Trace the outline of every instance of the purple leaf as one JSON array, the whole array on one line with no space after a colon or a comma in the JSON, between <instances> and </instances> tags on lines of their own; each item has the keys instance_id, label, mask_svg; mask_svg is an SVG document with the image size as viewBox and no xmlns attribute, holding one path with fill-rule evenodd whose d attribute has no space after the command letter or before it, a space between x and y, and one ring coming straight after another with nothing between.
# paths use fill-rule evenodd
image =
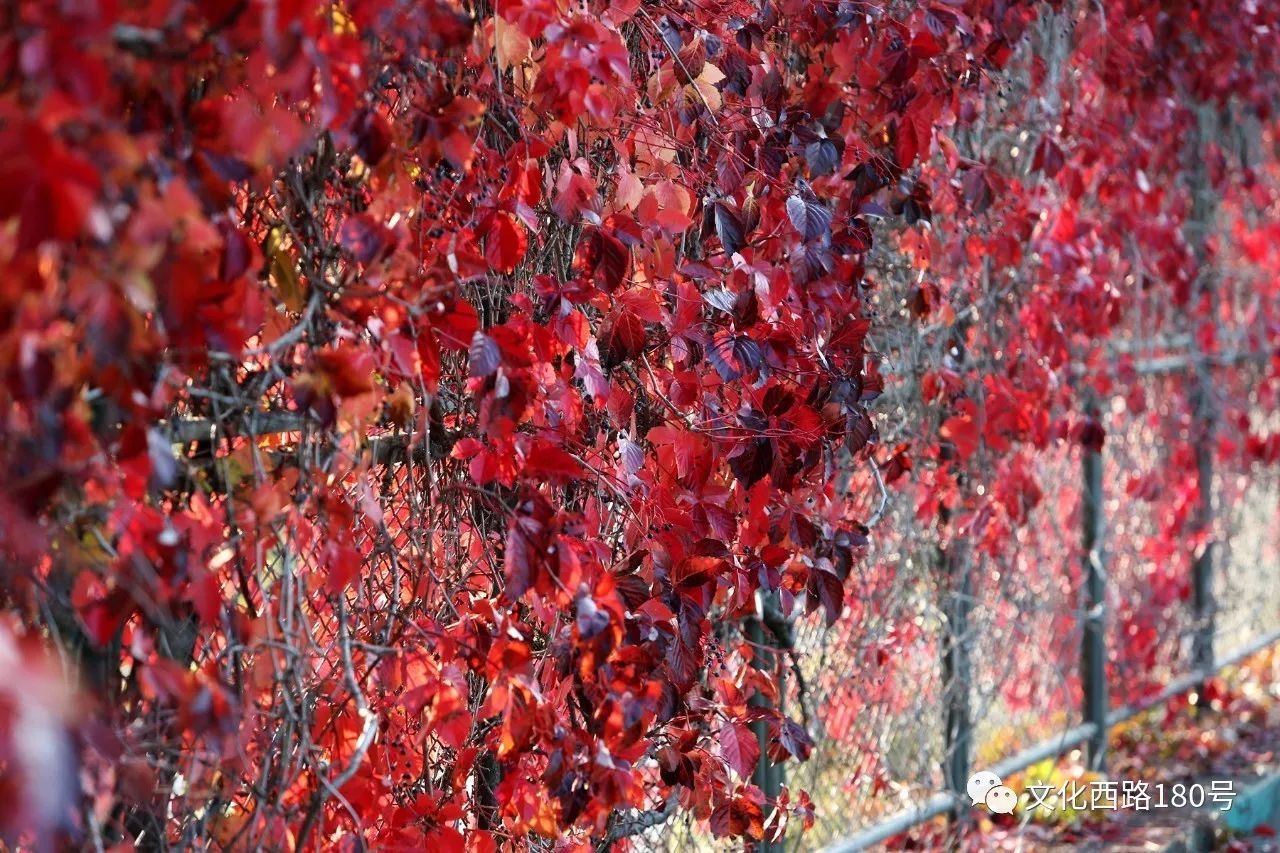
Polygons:
<instances>
[{"instance_id":1,"label":"purple leaf","mask_svg":"<svg viewBox=\"0 0 1280 853\"><path fill-rule=\"evenodd\" d=\"M499 367L501 360L500 350L494 340L480 331L476 331L469 346L470 370L469 374L472 378L485 377L495 372Z\"/></svg>"}]
</instances>

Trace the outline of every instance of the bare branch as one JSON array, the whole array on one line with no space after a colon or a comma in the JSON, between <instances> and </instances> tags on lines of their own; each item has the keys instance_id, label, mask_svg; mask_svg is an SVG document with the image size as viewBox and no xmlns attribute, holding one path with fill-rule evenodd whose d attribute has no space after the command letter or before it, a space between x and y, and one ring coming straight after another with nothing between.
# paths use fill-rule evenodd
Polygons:
<instances>
[{"instance_id":1,"label":"bare branch","mask_svg":"<svg viewBox=\"0 0 1280 853\"><path fill-rule=\"evenodd\" d=\"M880 495L880 503L875 511L866 523L868 528L875 527L882 519L888 506L888 492L878 465L872 457L868 457L868 463Z\"/></svg>"},{"instance_id":2,"label":"bare branch","mask_svg":"<svg viewBox=\"0 0 1280 853\"><path fill-rule=\"evenodd\" d=\"M617 812L610 818L610 827L605 837L596 847L597 853L609 850L616 841L637 835L651 828L662 825L673 815L678 804L678 797L674 791L669 795L662 809L645 811Z\"/></svg>"}]
</instances>

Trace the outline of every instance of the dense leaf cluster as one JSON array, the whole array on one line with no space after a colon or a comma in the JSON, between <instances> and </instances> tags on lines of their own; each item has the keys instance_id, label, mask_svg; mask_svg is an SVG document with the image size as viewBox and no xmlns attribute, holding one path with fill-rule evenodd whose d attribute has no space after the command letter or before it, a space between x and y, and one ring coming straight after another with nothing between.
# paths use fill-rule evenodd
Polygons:
<instances>
[{"instance_id":1,"label":"dense leaf cluster","mask_svg":"<svg viewBox=\"0 0 1280 853\"><path fill-rule=\"evenodd\" d=\"M1108 200L1124 174L1175 175L1183 165L1119 142L1121 112L1138 109L1153 137L1186 122L1169 99L1216 96L1191 82L1133 71L1204 63L1159 52L1184 43L1176 16L1136 3L1085 21L1078 109L1022 142L1049 190L990 152L956 147L988 126L998 83L1028 28L1061 4L966 0L931 3L679 2L188 0L30 2L0 12L0 466L0 579L13 619L0 633L0 662L32 674L0 689L0 831L113 845L446 850L609 844L682 810L720 836L773 839L814 819L807 793L765 794L751 779L764 742L773 761L805 760L814 746L796 708L778 710L778 673L791 662L789 621L810 613L836 623L879 510L877 486L919 467L919 512L980 540L1005 536L1040 496L1021 448L1048 444L1066 406L1068 330L1105 338L1117 307L1114 233L1137 234L1149 265L1173 268L1187 259L1170 204ZM944 415L887 449L867 407L886 390L876 330L936 336L940 316L950 349L979 348L984 324L946 315L951 289L986 286L970 276L979 257L1009 270L1034 253L1037 273L1003 319L1001 345L1026 351L980 371L954 359L920 373L919 401ZM916 285L902 311L869 269L876 251L908 259ZM1011 475L979 501L962 467L980 451L1008 455ZM57 646L82 687L72 702L35 646L39 634ZM739 625L756 620L780 655L764 667ZM1059 99L1060 76L1032 72L1036 97ZM1106 94L1106 124L1087 111Z\"/></svg>"}]
</instances>

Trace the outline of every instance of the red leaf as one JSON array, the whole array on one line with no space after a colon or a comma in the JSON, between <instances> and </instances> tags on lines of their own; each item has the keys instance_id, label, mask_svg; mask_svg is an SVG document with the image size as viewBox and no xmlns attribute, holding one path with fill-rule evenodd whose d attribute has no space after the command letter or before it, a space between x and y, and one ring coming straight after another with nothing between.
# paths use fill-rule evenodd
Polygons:
<instances>
[{"instance_id":1,"label":"red leaf","mask_svg":"<svg viewBox=\"0 0 1280 853\"><path fill-rule=\"evenodd\" d=\"M492 482L496 481L507 487L511 487L515 480L517 459L510 454L492 451L485 449L473 458L468 467L468 471L473 480L479 485L486 485Z\"/></svg>"},{"instance_id":2,"label":"red leaf","mask_svg":"<svg viewBox=\"0 0 1280 853\"><path fill-rule=\"evenodd\" d=\"M675 568L672 573L672 581L677 589L686 590L695 589L712 582L729 567L724 560L717 557L701 556L693 556L682 560Z\"/></svg>"},{"instance_id":3,"label":"red leaf","mask_svg":"<svg viewBox=\"0 0 1280 853\"><path fill-rule=\"evenodd\" d=\"M221 585L215 573L201 568L194 574L186 593L186 598L194 607L202 623L206 626L217 626L222 604Z\"/></svg>"},{"instance_id":4,"label":"red leaf","mask_svg":"<svg viewBox=\"0 0 1280 853\"><path fill-rule=\"evenodd\" d=\"M791 756L801 761L807 760L814 749L814 742L805 728L790 718L784 717L779 724L777 736L777 743Z\"/></svg>"},{"instance_id":5,"label":"red leaf","mask_svg":"<svg viewBox=\"0 0 1280 853\"><path fill-rule=\"evenodd\" d=\"M728 459L728 464L736 479L749 487L762 479L772 471L774 460L773 442L767 438L752 438L741 442L731 453Z\"/></svg>"},{"instance_id":6,"label":"red leaf","mask_svg":"<svg viewBox=\"0 0 1280 853\"><path fill-rule=\"evenodd\" d=\"M722 754L727 764L743 779L749 779L753 773L760 755L759 742L755 734L745 722L728 722L721 726L719 739Z\"/></svg>"},{"instance_id":7,"label":"red leaf","mask_svg":"<svg viewBox=\"0 0 1280 853\"><path fill-rule=\"evenodd\" d=\"M466 853L467 847L464 837L459 831L449 826L435 826L423 837L423 848L445 853Z\"/></svg>"},{"instance_id":8,"label":"red leaf","mask_svg":"<svg viewBox=\"0 0 1280 853\"><path fill-rule=\"evenodd\" d=\"M961 181L962 189L966 203L972 212L976 214L984 212L991 204L994 199L994 194L985 169L974 168L969 170Z\"/></svg>"},{"instance_id":9,"label":"red leaf","mask_svg":"<svg viewBox=\"0 0 1280 853\"><path fill-rule=\"evenodd\" d=\"M428 317L431 326L439 332L441 344L448 350L462 350L468 347L479 327L479 320L474 307L466 300L459 298L448 304L439 301L429 310Z\"/></svg>"},{"instance_id":10,"label":"red leaf","mask_svg":"<svg viewBox=\"0 0 1280 853\"><path fill-rule=\"evenodd\" d=\"M519 598L536 582L547 547L546 525L542 517L546 514L545 505L530 501L530 512L513 516L508 527L505 549L504 568L506 579L505 595L511 600Z\"/></svg>"},{"instance_id":11,"label":"red leaf","mask_svg":"<svg viewBox=\"0 0 1280 853\"><path fill-rule=\"evenodd\" d=\"M501 352L496 342L490 337L479 331L475 331L468 350L469 354L469 374L473 379L488 376L495 373L501 363Z\"/></svg>"},{"instance_id":12,"label":"red leaf","mask_svg":"<svg viewBox=\"0 0 1280 853\"><path fill-rule=\"evenodd\" d=\"M359 575L362 564L362 559L360 553L349 546L331 543L326 550L326 567L325 579L327 588L334 594L340 593Z\"/></svg>"},{"instance_id":13,"label":"red leaf","mask_svg":"<svg viewBox=\"0 0 1280 853\"><path fill-rule=\"evenodd\" d=\"M389 250L395 243L395 234L367 214L362 213L345 218L338 234L339 244L360 264L369 264Z\"/></svg>"},{"instance_id":14,"label":"red leaf","mask_svg":"<svg viewBox=\"0 0 1280 853\"><path fill-rule=\"evenodd\" d=\"M714 335L712 345L707 352L708 357L715 369L725 381L732 381L753 373L759 368L762 360L762 352L758 344L751 338L745 335L738 335L722 330Z\"/></svg>"},{"instance_id":15,"label":"red leaf","mask_svg":"<svg viewBox=\"0 0 1280 853\"><path fill-rule=\"evenodd\" d=\"M84 571L78 575L72 593L72 603L91 641L101 648L106 648L121 627L132 615L132 609L126 596L118 590L107 594L99 578L91 572Z\"/></svg>"},{"instance_id":16,"label":"red leaf","mask_svg":"<svg viewBox=\"0 0 1280 853\"><path fill-rule=\"evenodd\" d=\"M692 197L688 190L679 184L669 180L664 180L647 190L636 210L636 219L643 225L656 227L672 234L677 234L687 229L693 222L689 215L689 209L692 202Z\"/></svg>"},{"instance_id":17,"label":"red leaf","mask_svg":"<svg viewBox=\"0 0 1280 853\"><path fill-rule=\"evenodd\" d=\"M744 796L740 796L718 806L712 813L709 826L716 837L736 836L759 840L763 838L763 813L760 805Z\"/></svg>"},{"instance_id":18,"label":"red leaf","mask_svg":"<svg viewBox=\"0 0 1280 853\"><path fill-rule=\"evenodd\" d=\"M941 436L951 442L957 454L961 459L968 458L977 450L979 438L978 428L968 416L958 415L950 418L943 423L939 431Z\"/></svg>"},{"instance_id":19,"label":"red leaf","mask_svg":"<svg viewBox=\"0 0 1280 853\"><path fill-rule=\"evenodd\" d=\"M496 271L505 274L511 273L523 259L527 251L528 241L527 233L511 213L500 211L493 216L485 238L485 258Z\"/></svg>"},{"instance_id":20,"label":"red leaf","mask_svg":"<svg viewBox=\"0 0 1280 853\"><path fill-rule=\"evenodd\" d=\"M548 481L554 484L563 485L574 480L581 479L584 475L583 468L573 456L563 449L543 441L536 441L530 451L523 469L523 475L535 479Z\"/></svg>"},{"instance_id":21,"label":"red leaf","mask_svg":"<svg viewBox=\"0 0 1280 853\"><path fill-rule=\"evenodd\" d=\"M318 368L327 378L334 394L339 397L352 397L369 392L374 389L374 367L372 354L348 342L344 342L336 348L319 351L313 354Z\"/></svg>"},{"instance_id":22,"label":"red leaf","mask_svg":"<svg viewBox=\"0 0 1280 853\"><path fill-rule=\"evenodd\" d=\"M689 475L697 464L705 457L706 449L705 439L697 434L677 427L663 425L652 428L647 434L648 441L655 445L663 445L668 446L674 456L678 476L685 477Z\"/></svg>"},{"instance_id":23,"label":"red leaf","mask_svg":"<svg viewBox=\"0 0 1280 853\"><path fill-rule=\"evenodd\" d=\"M467 436L458 440L452 449L450 454L453 458L460 459L469 459L479 454L484 448L483 444L474 437Z\"/></svg>"},{"instance_id":24,"label":"red leaf","mask_svg":"<svg viewBox=\"0 0 1280 853\"><path fill-rule=\"evenodd\" d=\"M428 391L434 392L437 388L441 373L441 365L439 348L434 334L428 330L424 330L417 335L416 348L419 358L419 367L422 378L427 387Z\"/></svg>"},{"instance_id":25,"label":"red leaf","mask_svg":"<svg viewBox=\"0 0 1280 853\"><path fill-rule=\"evenodd\" d=\"M639 356L644 349L646 338L644 323L637 315L624 309L615 309L604 322L598 336L602 367L607 369Z\"/></svg>"},{"instance_id":26,"label":"red leaf","mask_svg":"<svg viewBox=\"0 0 1280 853\"><path fill-rule=\"evenodd\" d=\"M824 564L810 571L808 590L811 596L809 608L810 613L820 605L824 610L827 627L833 626L843 611L844 603L844 595L842 579L830 568L830 563L824 560Z\"/></svg>"},{"instance_id":27,"label":"red leaf","mask_svg":"<svg viewBox=\"0 0 1280 853\"><path fill-rule=\"evenodd\" d=\"M786 204L788 216L793 225L806 241L816 240L829 233L832 213L804 184L800 191L788 197Z\"/></svg>"},{"instance_id":28,"label":"red leaf","mask_svg":"<svg viewBox=\"0 0 1280 853\"><path fill-rule=\"evenodd\" d=\"M657 292L649 288L636 287L623 292L616 297L616 302L620 310L633 314L645 322L656 323L661 322L662 318L661 304Z\"/></svg>"},{"instance_id":29,"label":"red leaf","mask_svg":"<svg viewBox=\"0 0 1280 853\"><path fill-rule=\"evenodd\" d=\"M731 255L741 250L745 244L745 229L742 219L737 210L722 201L717 201L713 206L714 225L717 236L720 240L726 254Z\"/></svg>"},{"instance_id":30,"label":"red leaf","mask_svg":"<svg viewBox=\"0 0 1280 853\"><path fill-rule=\"evenodd\" d=\"M629 267L629 253L625 246L617 238L597 227L587 225L579 242L575 253L574 266L577 271L590 279L597 288L606 292L612 292L623 282Z\"/></svg>"},{"instance_id":31,"label":"red leaf","mask_svg":"<svg viewBox=\"0 0 1280 853\"><path fill-rule=\"evenodd\" d=\"M556 183L556 193L552 204L554 212L566 223L575 224L586 213L589 220L599 223L599 200L595 182L589 175L589 168L584 162L580 168L587 173L580 172L575 166L565 161Z\"/></svg>"},{"instance_id":32,"label":"red leaf","mask_svg":"<svg viewBox=\"0 0 1280 853\"><path fill-rule=\"evenodd\" d=\"M848 415L846 422L845 439L847 449L851 454L855 454L868 444L874 432L874 425L868 413L860 409Z\"/></svg>"},{"instance_id":33,"label":"red leaf","mask_svg":"<svg viewBox=\"0 0 1280 853\"><path fill-rule=\"evenodd\" d=\"M1032 162L1032 170L1039 171L1051 178L1057 175L1064 165L1065 161L1064 155L1062 150L1052 137L1046 135L1041 137L1034 151Z\"/></svg>"},{"instance_id":34,"label":"red leaf","mask_svg":"<svg viewBox=\"0 0 1280 853\"><path fill-rule=\"evenodd\" d=\"M864 354L864 344L866 336L872 326L868 318L856 318L842 323L832 335L830 341L826 344L828 353L837 352L853 358L861 358Z\"/></svg>"}]
</instances>

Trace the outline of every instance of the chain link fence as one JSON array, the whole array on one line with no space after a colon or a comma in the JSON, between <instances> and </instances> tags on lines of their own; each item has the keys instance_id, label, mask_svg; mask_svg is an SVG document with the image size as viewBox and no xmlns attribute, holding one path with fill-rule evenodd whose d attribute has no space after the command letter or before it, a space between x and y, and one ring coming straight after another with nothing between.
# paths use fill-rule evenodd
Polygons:
<instances>
[{"instance_id":1,"label":"chain link fence","mask_svg":"<svg viewBox=\"0 0 1280 853\"><path fill-rule=\"evenodd\" d=\"M1090 614L1102 618L1106 709L1139 704L1196 667L1197 644L1210 641L1218 659L1280 628L1280 531L1275 523L1280 502L1280 472L1250 460L1247 434L1274 430L1275 415L1248 388L1257 378L1255 369L1214 372L1212 526L1196 530L1198 420L1183 391L1194 378L1189 359L1149 359L1131 365L1131 390L1102 401L1102 427L1099 566L1103 590L1100 609L1091 609L1087 591L1088 559L1082 548L1087 483L1086 447L1065 441L1028 457L1025 472L1044 492L1012 536L1013 546L995 554L968 547L960 571L940 571L937 549L919 529L909 499L893 503L872 553L854 584L845 618L830 630L809 622L798 632L818 748L788 781L814 796L819 817L800 846L812 850L847 839L904 809L923 808L948 786L945 769L960 758L960 768L987 769L1023 750L1051 740L1085 721L1085 632ZM967 656L967 720L948 738L945 651L949 637L948 601L963 597L963 632L954 636ZM1207 551L1212 559L1211 594L1202 606L1196 601L1195 568ZM1171 466L1188 473L1170 493L1161 474ZM1224 409L1228 399L1250 401L1247 412Z\"/></svg>"}]
</instances>

